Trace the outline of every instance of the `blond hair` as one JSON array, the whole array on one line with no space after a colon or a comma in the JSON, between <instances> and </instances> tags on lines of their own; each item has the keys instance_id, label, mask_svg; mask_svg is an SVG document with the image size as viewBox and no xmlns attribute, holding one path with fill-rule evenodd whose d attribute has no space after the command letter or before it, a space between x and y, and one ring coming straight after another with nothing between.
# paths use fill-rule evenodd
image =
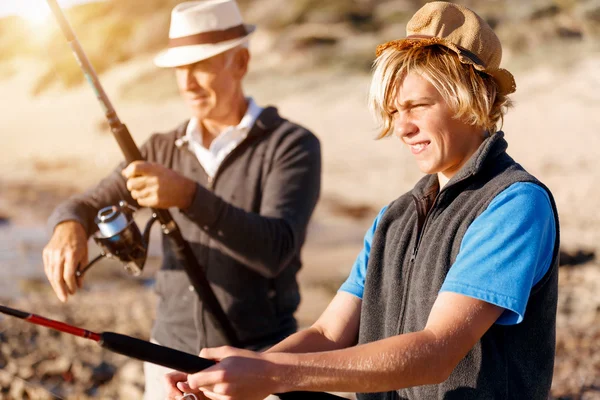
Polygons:
<instances>
[{"instance_id":1,"label":"blond hair","mask_svg":"<svg viewBox=\"0 0 600 400\"><path fill-rule=\"evenodd\" d=\"M420 74L435 87L455 114L456 118L470 125L481 127L491 135L497 131L498 124L502 126L504 115L512 103L509 97L498 92L497 85L491 76L475 69L471 65L461 63L456 53L442 45L418 46L399 51L393 48L387 48L376 59L373 66L373 75L369 95L369 104L371 112L382 127L377 139L390 135L393 130L393 118L394 102L398 88L405 76L412 72Z\"/></svg>"}]
</instances>

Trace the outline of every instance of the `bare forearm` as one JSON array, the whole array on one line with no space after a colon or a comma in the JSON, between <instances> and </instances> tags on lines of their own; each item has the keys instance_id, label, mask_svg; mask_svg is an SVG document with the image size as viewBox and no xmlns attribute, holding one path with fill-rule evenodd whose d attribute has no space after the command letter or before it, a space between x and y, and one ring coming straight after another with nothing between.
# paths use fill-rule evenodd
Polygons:
<instances>
[{"instance_id":1,"label":"bare forearm","mask_svg":"<svg viewBox=\"0 0 600 400\"><path fill-rule=\"evenodd\" d=\"M353 346L357 343L360 315L360 311L362 300L350 294L339 291L318 320L309 328L292 335L280 343L271 348L268 352L303 353L309 353L331 351Z\"/></svg>"},{"instance_id":2,"label":"bare forearm","mask_svg":"<svg viewBox=\"0 0 600 400\"><path fill-rule=\"evenodd\" d=\"M337 350L343 347L339 345L339 344L323 335L319 330L313 327L309 328L298 332L290 336L281 342L269 349L266 353L310 353Z\"/></svg>"},{"instance_id":3,"label":"bare forearm","mask_svg":"<svg viewBox=\"0 0 600 400\"><path fill-rule=\"evenodd\" d=\"M371 343L339 350L307 354L272 353L267 356L273 362L283 391L305 390L312 391L376 392L396 390L405 387L438 383L446 378L448 371L448 360L444 360L444 353L441 349L442 344L438 342L433 334L424 331L416 333L402 335Z\"/></svg>"}]
</instances>

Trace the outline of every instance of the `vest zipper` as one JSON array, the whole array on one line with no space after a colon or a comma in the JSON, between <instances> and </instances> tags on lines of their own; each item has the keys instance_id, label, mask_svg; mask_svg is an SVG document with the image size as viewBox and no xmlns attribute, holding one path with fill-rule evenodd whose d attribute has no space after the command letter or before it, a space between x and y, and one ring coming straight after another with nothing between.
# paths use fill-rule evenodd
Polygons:
<instances>
[{"instance_id":1,"label":"vest zipper","mask_svg":"<svg viewBox=\"0 0 600 400\"><path fill-rule=\"evenodd\" d=\"M447 185L439 190L430 208L424 212L425 215L423 224L419 229L418 225L417 236L414 249L413 249L409 263L409 269L407 273L405 289L403 295L403 302L400 317L400 323L398 333L401 335L405 324L405 316L410 284L410 280L419 248L422 240L423 234L427 226L431 212L435 207L440 196L449 186ZM418 198L413 195L413 199L415 200L418 218L419 220L419 213L424 213L420 208L420 203ZM464 181L475 174L471 174L451 184L454 186L458 183Z\"/></svg>"},{"instance_id":2,"label":"vest zipper","mask_svg":"<svg viewBox=\"0 0 600 400\"><path fill-rule=\"evenodd\" d=\"M404 328L406 317L405 319L405 314L408 301L408 296L410 288L410 281L419 247L422 239L423 233L425 231L429 217L439 197L439 192L435 198L430 209L426 211L424 221L420 228L417 220L417 235L415 242L415 246L412 252L409 263L409 268L407 273L403 295L403 302L400 317L400 324L398 330L398 334L402 334ZM413 196L417 210L417 219L419 221L419 213L421 213L419 200Z\"/></svg>"}]
</instances>

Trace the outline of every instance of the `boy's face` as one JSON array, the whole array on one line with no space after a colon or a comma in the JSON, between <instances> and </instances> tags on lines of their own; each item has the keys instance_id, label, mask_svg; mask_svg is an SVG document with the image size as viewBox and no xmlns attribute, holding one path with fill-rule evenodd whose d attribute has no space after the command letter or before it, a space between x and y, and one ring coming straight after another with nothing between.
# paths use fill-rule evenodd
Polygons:
<instances>
[{"instance_id":1,"label":"boy's face","mask_svg":"<svg viewBox=\"0 0 600 400\"><path fill-rule=\"evenodd\" d=\"M437 173L440 178L440 182L444 184L462 167L483 141L484 137L482 129L465 123L454 118L454 114L442 96L432 84L424 77L416 73L410 73L401 81L392 109L394 113L394 134L407 146L414 156L421 171L428 174Z\"/></svg>"}]
</instances>

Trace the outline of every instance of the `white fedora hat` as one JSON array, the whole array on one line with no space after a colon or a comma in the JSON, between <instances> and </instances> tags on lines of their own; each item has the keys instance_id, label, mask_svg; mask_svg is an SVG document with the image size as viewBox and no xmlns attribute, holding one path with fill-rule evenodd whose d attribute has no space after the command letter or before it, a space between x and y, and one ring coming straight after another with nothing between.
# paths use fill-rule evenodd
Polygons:
<instances>
[{"instance_id":1,"label":"white fedora hat","mask_svg":"<svg viewBox=\"0 0 600 400\"><path fill-rule=\"evenodd\" d=\"M200 0L185 2L177 5L172 11L169 35L169 47L157 55L154 60L155 64L160 67L174 67L192 64L224 52L245 42L256 29L254 25L244 24L237 4L234 0Z\"/></svg>"}]
</instances>

